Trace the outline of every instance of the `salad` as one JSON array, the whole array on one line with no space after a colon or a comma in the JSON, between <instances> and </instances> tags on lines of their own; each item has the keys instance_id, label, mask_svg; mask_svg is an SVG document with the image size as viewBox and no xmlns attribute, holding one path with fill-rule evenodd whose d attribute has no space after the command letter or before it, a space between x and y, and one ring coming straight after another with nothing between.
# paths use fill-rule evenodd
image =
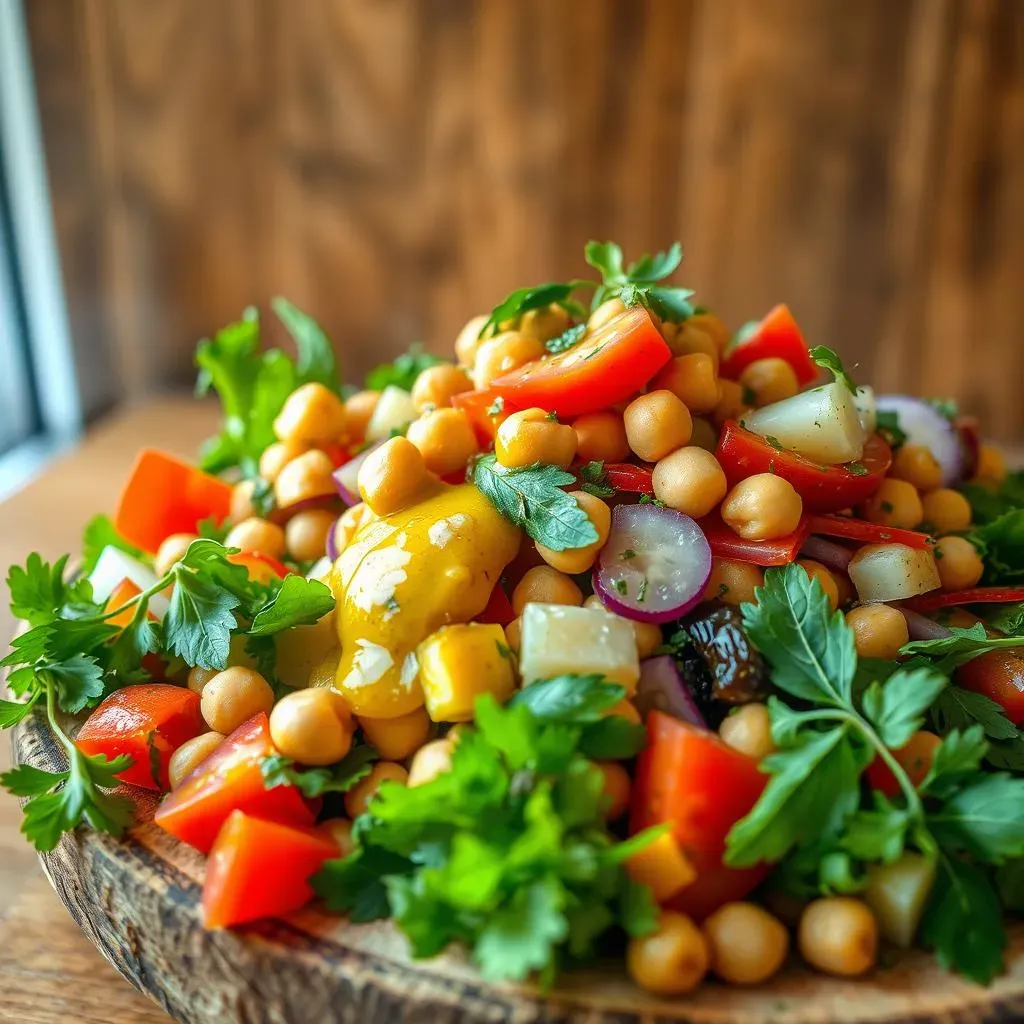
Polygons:
<instances>
[{"instance_id":1,"label":"salad","mask_svg":"<svg viewBox=\"0 0 1024 1024\"><path fill-rule=\"evenodd\" d=\"M371 373L363 391L342 386L331 343L313 319L282 299L273 304L297 351L263 350L255 310L198 345L199 392L219 394L224 424L193 465L156 450L141 453L114 512L88 524L77 566L32 555L7 576L12 610L27 625L4 660L11 699L0 703L0 727L42 715L68 754L64 772L16 766L0 782L24 802L23 834L44 853L80 827L122 836L136 806L122 785L158 793L155 824L208 856L201 906L207 928L230 928L295 911L313 899L356 923L391 917L419 958L461 945L487 979L553 982L559 972L596 956L621 955L636 984L663 997L685 994L709 976L736 985L765 983L794 954L828 975L855 976L873 970L884 947L925 947L948 969L985 984L1004 970L1006 919L1024 908L1024 481L951 403L875 393L857 384L830 348L808 345L786 305L732 333L687 290L666 282L681 262L680 246L627 264L618 245L592 242L585 249L594 277L519 289L462 329L449 360L416 349Z\"/></svg>"}]
</instances>

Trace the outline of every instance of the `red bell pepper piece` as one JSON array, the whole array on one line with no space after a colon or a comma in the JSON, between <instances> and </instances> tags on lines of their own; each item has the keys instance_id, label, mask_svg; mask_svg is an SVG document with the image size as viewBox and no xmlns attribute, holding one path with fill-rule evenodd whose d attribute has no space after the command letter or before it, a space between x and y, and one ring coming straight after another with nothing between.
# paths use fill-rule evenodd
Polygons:
<instances>
[{"instance_id":1,"label":"red bell pepper piece","mask_svg":"<svg viewBox=\"0 0 1024 1024\"><path fill-rule=\"evenodd\" d=\"M250 579L260 583L267 584L277 579L282 579L289 574L290 570L276 558L256 552L241 552L228 556L227 560L233 564L245 566Z\"/></svg>"},{"instance_id":2,"label":"red bell pepper piece","mask_svg":"<svg viewBox=\"0 0 1024 1024\"><path fill-rule=\"evenodd\" d=\"M751 811L769 780L758 769L757 762L725 745L715 734L653 710L647 717L648 743L638 760L632 793L630 826L632 833L663 822L673 822L673 834L697 872L697 880L672 899L668 905L700 920L727 902L742 899L768 875L768 864L739 869L723 865L727 836L734 824Z\"/></svg>"},{"instance_id":3,"label":"red bell pepper piece","mask_svg":"<svg viewBox=\"0 0 1024 1024\"><path fill-rule=\"evenodd\" d=\"M204 922L206 929L225 928L268 917L279 917L299 909L314 897L308 881L324 864L340 855L337 843L326 832L257 818L236 810L228 818L216 839L207 862L202 899Z\"/></svg>"},{"instance_id":4,"label":"red bell pepper piece","mask_svg":"<svg viewBox=\"0 0 1024 1024\"><path fill-rule=\"evenodd\" d=\"M653 470L648 466L641 466L628 463L606 463L604 469L608 485L619 491L654 496L653 480Z\"/></svg>"},{"instance_id":5,"label":"red bell pepper piece","mask_svg":"<svg viewBox=\"0 0 1024 1024\"><path fill-rule=\"evenodd\" d=\"M220 747L174 790L159 807L154 817L155 823L174 836L204 852L209 851L224 823L233 811L237 810L269 820L302 826L311 825L316 817L297 789L289 785L266 789L261 770L261 761L276 752L270 737L268 716L261 711L227 737Z\"/></svg>"},{"instance_id":6,"label":"red bell pepper piece","mask_svg":"<svg viewBox=\"0 0 1024 1024\"><path fill-rule=\"evenodd\" d=\"M795 561L809 534L807 517L803 517L796 530L784 537L765 541L755 541L742 538L723 522L718 513L713 513L698 521L712 551L715 556L765 567L785 565Z\"/></svg>"},{"instance_id":7,"label":"red bell pepper piece","mask_svg":"<svg viewBox=\"0 0 1024 1024\"><path fill-rule=\"evenodd\" d=\"M198 523L211 517L219 522L227 518L230 512L232 486L167 453L146 449L139 456L120 498L114 519L118 530L130 543L154 555L166 538L177 533L198 533Z\"/></svg>"},{"instance_id":8,"label":"red bell pepper piece","mask_svg":"<svg viewBox=\"0 0 1024 1024\"><path fill-rule=\"evenodd\" d=\"M454 408L462 410L468 417L481 446L486 449L492 446L498 428L513 412L518 411L516 406L503 397L499 403L497 391L487 390L463 392L452 396L452 404Z\"/></svg>"},{"instance_id":9,"label":"red bell pepper piece","mask_svg":"<svg viewBox=\"0 0 1024 1024\"><path fill-rule=\"evenodd\" d=\"M908 599L902 603L914 611L925 614L942 608L981 603L1013 603L1024 602L1024 586L1009 587L1001 586L989 586L959 591L945 592L937 590Z\"/></svg>"},{"instance_id":10,"label":"red bell pepper piece","mask_svg":"<svg viewBox=\"0 0 1024 1024\"><path fill-rule=\"evenodd\" d=\"M133 757L133 764L117 776L123 782L154 790L169 788L168 765L171 756L178 747L207 730L200 713L200 695L184 687L164 684L143 684L125 687L112 693L90 715L75 739L77 748L90 757L101 754L111 759L121 755Z\"/></svg>"},{"instance_id":11,"label":"red bell pepper piece","mask_svg":"<svg viewBox=\"0 0 1024 1024\"><path fill-rule=\"evenodd\" d=\"M501 584L497 583L492 591L487 604L481 613L476 617L475 622L508 626L516 617L513 607Z\"/></svg>"},{"instance_id":12,"label":"red bell pepper piece","mask_svg":"<svg viewBox=\"0 0 1024 1024\"><path fill-rule=\"evenodd\" d=\"M801 496L805 511L830 512L851 507L868 497L877 490L891 465L892 453L888 444L876 433L867 439L861 459L855 463L831 466L819 465L791 451L778 450L762 437L744 429L736 421L727 421L724 425L715 454L731 486L752 475L771 472L789 481Z\"/></svg>"},{"instance_id":13,"label":"red bell pepper piece","mask_svg":"<svg viewBox=\"0 0 1024 1024\"><path fill-rule=\"evenodd\" d=\"M851 517L835 515L812 515L809 520L810 534L843 538L870 544L899 543L913 548L926 549L934 545L935 541L931 535L916 531L886 526Z\"/></svg>"},{"instance_id":14,"label":"red bell pepper piece","mask_svg":"<svg viewBox=\"0 0 1024 1024\"><path fill-rule=\"evenodd\" d=\"M736 342L726 350L721 366L721 376L738 381L743 370L754 361L772 357L784 359L792 367L801 386L808 384L818 377L818 368L810 357L807 346L799 327L785 303L774 307L742 341Z\"/></svg>"}]
</instances>

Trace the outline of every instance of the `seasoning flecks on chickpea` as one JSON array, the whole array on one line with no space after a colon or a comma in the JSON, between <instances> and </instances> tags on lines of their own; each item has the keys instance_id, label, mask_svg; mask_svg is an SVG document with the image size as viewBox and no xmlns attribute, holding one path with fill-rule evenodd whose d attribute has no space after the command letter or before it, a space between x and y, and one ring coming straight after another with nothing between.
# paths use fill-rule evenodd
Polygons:
<instances>
[{"instance_id":1,"label":"seasoning flecks on chickpea","mask_svg":"<svg viewBox=\"0 0 1024 1024\"><path fill-rule=\"evenodd\" d=\"M509 468L525 467L538 462L566 469L575 457L577 449L577 435L572 426L560 424L556 418L540 408L531 408L508 416L498 427L495 440L495 453L498 463Z\"/></svg>"},{"instance_id":2,"label":"seasoning flecks on chickpea","mask_svg":"<svg viewBox=\"0 0 1024 1024\"><path fill-rule=\"evenodd\" d=\"M528 603L556 604L574 606L580 606L583 601L583 593L571 577L547 565L534 566L525 573L513 591L511 599L512 606L517 616L522 614L523 610Z\"/></svg>"},{"instance_id":3,"label":"seasoning flecks on chickpea","mask_svg":"<svg viewBox=\"0 0 1024 1024\"><path fill-rule=\"evenodd\" d=\"M781 968L789 952L789 933L782 923L761 906L751 902L731 902L721 907L706 919L703 925L703 931L708 943L712 972L725 982L732 984L758 984L773 976Z\"/></svg>"},{"instance_id":4,"label":"seasoning flecks on chickpea","mask_svg":"<svg viewBox=\"0 0 1024 1024\"><path fill-rule=\"evenodd\" d=\"M924 522L937 535L963 531L969 528L972 518L972 508L966 497L959 492L948 488L939 488L922 495L922 503Z\"/></svg>"},{"instance_id":5,"label":"seasoning flecks on chickpea","mask_svg":"<svg viewBox=\"0 0 1024 1024\"><path fill-rule=\"evenodd\" d=\"M688 916L672 911L663 911L660 916L657 929L647 936L631 939L627 945L626 961L629 974L641 988L659 996L677 996L685 994L696 988L706 975L710 964L710 954L705 936Z\"/></svg>"},{"instance_id":6,"label":"seasoning flecks on chickpea","mask_svg":"<svg viewBox=\"0 0 1024 1024\"><path fill-rule=\"evenodd\" d=\"M279 508L287 509L301 502L324 497L336 497L336 490L333 479L334 464L326 453L318 449L313 449L294 458L282 468L274 482L275 499Z\"/></svg>"},{"instance_id":7,"label":"seasoning flecks on chickpea","mask_svg":"<svg viewBox=\"0 0 1024 1024\"><path fill-rule=\"evenodd\" d=\"M767 707L761 703L751 703L740 706L724 718L719 728L719 735L727 745L753 759L759 761L776 750L771 733L770 717Z\"/></svg>"},{"instance_id":8,"label":"seasoning flecks on chickpea","mask_svg":"<svg viewBox=\"0 0 1024 1024\"><path fill-rule=\"evenodd\" d=\"M828 601L831 610L835 611L839 605L839 589L835 578L829 569L820 562L810 559L798 559L796 564L800 566L805 570L812 581L816 579L821 587Z\"/></svg>"},{"instance_id":9,"label":"seasoning flecks on chickpea","mask_svg":"<svg viewBox=\"0 0 1024 1024\"><path fill-rule=\"evenodd\" d=\"M899 528L914 529L922 522L924 515L921 498L916 488L909 482L889 477L882 481L877 491L860 506L860 513L864 519L874 523Z\"/></svg>"},{"instance_id":10,"label":"seasoning flecks on chickpea","mask_svg":"<svg viewBox=\"0 0 1024 1024\"><path fill-rule=\"evenodd\" d=\"M172 566L184 556L192 542L198 539L197 535L182 533L169 535L161 544L154 558L154 570L158 577L163 577L169 572Z\"/></svg>"},{"instance_id":11,"label":"seasoning flecks on chickpea","mask_svg":"<svg viewBox=\"0 0 1024 1024\"><path fill-rule=\"evenodd\" d=\"M676 450L658 461L653 470L653 485L655 497L668 506L694 518L701 518L713 510L724 498L729 488L725 474L715 456L701 447L688 446Z\"/></svg>"},{"instance_id":12,"label":"seasoning flecks on chickpea","mask_svg":"<svg viewBox=\"0 0 1024 1024\"><path fill-rule=\"evenodd\" d=\"M413 756L410 766L408 781L409 788L413 788L426 784L438 776L451 770L452 758L454 751L454 741L449 737L433 741L422 746Z\"/></svg>"},{"instance_id":13,"label":"seasoning flecks on chickpea","mask_svg":"<svg viewBox=\"0 0 1024 1024\"><path fill-rule=\"evenodd\" d=\"M361 440L365 435L369 423L380 399L382 392L375 390L364 390L355 393L344 401L347 423L347 430L354 439Z\"/></svg>"},{"instance_id":14,"label":"seasoning flecks on chickpea","mask_svg":"<svg viewBox=\"0 0 1024 1024\"><path fill-rule=\"evenodd\" d=\"M909 632L905 616L897 609L885 604L877 603L855 608L846 613L846 622L853 632L856 651L859 657L887 660L895 660L899 655L900 648L909 642Z\"/></svg>"},{"instance_id":15,"label":"seasoning flecks on chickpea","mask_svg":"<svg viewBox=\"0 0 1024 1024\"><path fill-rule=\"evenodd\" d=\"M408 784L409 774L401 765L387 761L381 761L374 764L369 775L364 778L344 795L344 803L346 811L350 818L354 819L366 811L370 803L377 794L382 784L386 782L404 786Z\"/></svg>"},{"instance_id":16,"label":"seasoning flecks on chickpea","mask_svg":"<svg viewBox=\"0 0 1024 1024\"><path fill-rule=\"evenodd\" d=\"M942 589L949 591L966 590L978 584L984 572L984 564L976 548L965 538L951 535L939 539L935 547L935 558Z\"/></svg>"},{"instance_id":17,"label":"seasoning flecks on chickpea","mask_svg":"<svg viewBox=\"0 0 1024 1024\"><path fill-rule=\"evenodd\" d=\"M672 392L685 404L692 414L704 414L713 412L721 398L721 389L717 376L715 359L703 352L675 357L654 377L650 384L651 390L665 389Z\"/></svg>"},{"instance_id":18,"label":"seasoning flecks on chickpea","mask_svg":"<svg viewBox=\"0 0 1024 1024\"><path fill-rule=\"evenodd\" d=\"M630 451L622 416L613 410L604 410L579 417L572 422L572 428L577 436L577 456L584 461L618 462L627 458Z\"/></svg>"},{"instance_id":19,"label":"seasoning flecks on chickpea","mask_svg":"<svg viewBox=\"0 0 1024 1024\"><path fill-rule=\"evenodd\" d=\"M405 715L390 719L377 719L359 718L358 722L367 740L384 759L391 761L401 761L413 754L424 745L429 737L432 724L424 707L417 709Z\"/></svg>"},{"instance_id":20,"label":"seasoning flecks on chickpea","mask_svg":"<svg viewBox=\"0 0 1024 1024\"><path fill-rule=\"evenodd\" d=\"M538 543L535 548L547 564L570 576L588 571L593 565L610 532L611 520L611 512L609 507L603 500L583 491L569 492L594 526L598 535L596 541L584 547L560 551L556 551Z\"/></svg>"},{"instance_id":21,"label":"seasoning flecks on chickpea","mask_svg":"<svg viewBox=\"0 0 1024 1024\"><path fill-rule=\"evenodd\" d=\"M210 731L188 740L174 751L168 762L168 774L171 790L176 789L187 776L210 756L224 742L225 735L215 731Z\"/></svg>"},{"instance_id":22,"label":"seasoning flecks on chickpea","mask_svg":"<svg viewBox=\"0 0 1024 1024\"><path fill-rule=\"evenodd\" d=\"M828 897L810 902L801 916L798 932L798 944L801 955L812 966L826 973L849 977L860 975L873 968L877 960L878 928L876 920L867 905L861 901L850 897Z\"/></svg>"},{"instance_id":23,"label":"seasoning flecks on chickpea","mask_svg":"<svg viewBox=\"0 0 1024 1024\"><path fill-rule=\"evenodd\" d=\"M755 406L762 407L795 396L801 388L794 370L790 363L780 357L768 357L753 361L745 367L740 376L739 383L741 387L753 393Z\"/></svg>"},{"instance_id":24,"label":"seasoning flecks on chickpea","mask_svg":"<svg viewBox=\"0 0 1024 1024\"><path fill-rule=\"evenodd\" d=\"M476 435L467 415L461 410L445 407L427 411L409 425L406 438L421 451L426 468L440 477L463 471L468 461L478 450Z\"/></svg>"},{"instance_id":25,"label":"seasoning flecks on chickpea","mask_svg":"<svg viewBox=\"0 0 1024 1024\"><path fill-rule=\"evenodd\" d=\"M273 708L270 714L270 734L274 745L281 754L303 764L318 766L329 765L341 760L351 749L354 726L350 712L341 695L329 689L317 687L298 690L284 696Z\"/></svg>"},{"instance_id":26,"label":"seasoning flecks on chickpea","mask_svg":"<svg viewBox=\"0 0 1024 1024\"><path fill-rule=\"evenodd\" d=\"M803 510L801 497L788 481L772 473L760 473L739 481L729 492L722 503L720 511L724 522L744 539L760 541L776 539L792 533L799 525Z\"/></svg>"},{"instance_id":27,"label":"seasoning flecks on chickpea","mask_svg":"<svg viewBox=\"0 0 1024 1024\"><path fill-rule=\"evenodd\" d=\"M212 730L227 735L254 715L260 712L270 713L274 705L274 692L267 680L257 671L236 665L221 671L206 683L201 693L201 711L203 718Z\"/></svg>"},{"instance_id":28,"label":"seasoning flecks on chickpea","mask_svg":"<svg viewBox=\"0 0 1024 1024\"><path fill-rule=\"evenodd\" d=\"M696 313L690 317L686 321L691 327L699 330L710 337L720 349L724 349L731 341L732 337L730 332L721 319L715 313L705 312Z\"/></svg>"},{"instance_id":29,"label":"seasoning flecks on chickpea","mask_svg":"<svg viewBox=\"0 0 1024 1024\"><path fill-rule=\"evenodd\" d=\"M284 467L300 455L309 450L310 446L303 443L287 442L277 442L267 447L261 456L259 462L259 473L262 478L271 483L275 481Z\"/></svg>"},{"instance_id":30,"label":"seasoning flecks on chickpea","mask_svg":"<svg viewBox=\"0 0 1024 1024\"><path fill-rule=\"evenodd\" d=\"M227 547L238 548L245 553L259 553L278 560L285 552L286 542L285 533L281 526L258 517L252 517L234 526L227 535L224 542Z\"/></svg>"},{"instance_id":31,"label":"seasoning flecks on chickpea","mask_svg":"<svg viewBox=\"0 0 1024 1024\"><path fill-rule=\"evenodd\" d=\"M640 459L650 462L657 462L675 450L688 444L692 433L692 418L688 409L676 395L666 390L657 390L636 398L626 407L623 417L630 448Z\"/></svg>"},{"instance_id":32,"label":"seasoning flecks on chickpea","mask_svg":"<svg viewBox=\"0 0 1024 1024\"><path fill-rule=\"evenodd\" d=\"M340 397L325 386L317 382L311 382L301 386L289 395L274 423L274 432L279 440L286 443L315 445L337 441L345 435L347 424L345 407Z\"/></svg>"},{"instance_id":33,"label":"seasoning flecks on chickpea","mask_svg":"<svg viewBox=\"0 0 1024 1024\"><path fill-rule=\"evenodd\" d=\"M523 335L544 343L562 334L570 325L570 316L566 310L556 304L551 304L546 307L529 310L520 317L518 329Z\"/></svg>"},{"instance_id":34,"label":"seasoning flecks on chickpea","mask_svg":"<svg viewBox=\"0 0 1024 1024\"><path fill-rule=\"evenodd\" d=\"M534 338L528 337L516 331L507 331L484 341L478 349L474 363L473 378L477 389L481 390L488 387L492 381L543 356L546 350L543 344Z\"/></svg>"},{"instance_id":35,"label":"seasoning flecks on chickpea","mask_svg":"<svg viewBox=\"0 0 1024 1024\"><path fill-rule=\"evenodd\" d=\"M720 357L720 347L708 333L693 325L691 321L687 320L677 326L674 336L665 339L675 357L693 354L705 354L713 359L717 374Z\"/></svg>"},{"instance_id":36,"label":"seasoning flecks on chickpea","mask_svg":"<svg viewBox=\"0 0 1024 1024\"><path fill-rule=\"evenodd\" d=\"M764 586L764 570L756 565L718 557L712 559L712 571L701 600L706 601L718 599L729 605L737 606L741 604L755 602L755 589Z\"/></svg>"},{"instance_id":37,"label":"seasoning flecks on chickpea","mask_svg":"<svg viewBox=\"0 0 1024 1024\"><path fill-rule=\"evenodd\" d=\"M484 340L480 338L480 333L489 319L487 315L481 314L470 319L462 329L456 339L454 347L459 363L466 368L473 368L476 356Z\"/></svg>"},{"instance_id":38,"label":"seasoning flecks on chickpea","mask_svg":"<svg viewBox=\"0 0 1024 1024\"><path fill-rule=\"evenodd\" d=\"M929 448L923 445L904 444L894 453L889 475L894 478L906 481L923 494L941 487L943 474L942 468Z\"/></svg>"},{"instance_id":39,"label":"seasoning flecks on chickpea","mask_svg":"<svg viewBox=\"0 0 1024 1024\"><path fill-rule=\"evenodd\" d=\"M424 369L415 380L411 392L413 402L421 412L428 408L441 408L451 406L453 396L473 389L473 383L463 368L449 363L441 363Z\"/></svg>"},{"instance_id":40,"label":"seasoning flecks on chickpea","mask_svg":"<svg viewBox=\"0 0 1024 1024\"><path fill-rule=\"evenodd\" d=\"M249 479L238 482L232 489L229 518L231 523L237 523L256 515L254 500L256 481Z\"/></svg>"},{"instance_id":41,"label":"seasoning flecks on chickpea","mask_svg":"<svg viewBox=\"0 0 1024 1024\"><path fill-rule=\"evenodd\" d=\"M607 300L600 305L591 313L587 323L588 331L594 332L625 312L626 307L621 298L616 297Z\"/></svg>"},{"instance_id":42,"label":"seasoning flecks on chickpea","mask_svg":"<svg viewBox=\"0 0 1024 1024\"><path fill-rule=\"evenodd\" d=\"M297 513L288 522L285 528L285 540L288 553L295 560L299 562L315 561L323 556L326 550L327 537L335 525L336 521L334 514L325 510L312 509Z\"/></svg>"},{"instance_id":43,"label":"seasoning flecks on chickpea","mask_svg":"<svg viewBox=\"0 0 1024 1024\"><path fill-rule=\"evenodd\" d=\"M357 480L361 497L367 506L378 516L386 516L416 503L436 479L429 471L419 449L405 437L394 437L368 454L359 470Z\"/></svg>"},{"instance_id":44,"label":"seasoning flecks on chickpea","mask_svg":"<svg viewBox=\"0 0 1024 1024\"><path fill-rule=\"evenodd\" d=\"M601 771L604 777L604 793L607 803L605 810L605 816L607 820L612 821L618 820L628 810L631 790L631 782L629 774L621 764L613 761L607 762L595 762L596 767Z\"/></svg>"}]
</instances>

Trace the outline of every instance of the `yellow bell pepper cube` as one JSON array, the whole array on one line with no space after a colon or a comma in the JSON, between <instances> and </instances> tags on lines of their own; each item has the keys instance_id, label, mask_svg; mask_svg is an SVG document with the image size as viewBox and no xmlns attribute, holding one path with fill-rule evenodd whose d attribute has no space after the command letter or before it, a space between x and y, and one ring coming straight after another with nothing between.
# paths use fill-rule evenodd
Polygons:
<instances>
[{"instance_id":1,"label":"yellow bell pepper cube","mask_svg":"<svg viewBox=\"0 0 1024 1024\"><path fill-rule=\"evenodd\" d=\"M627 874L635 881L649 886L656 902L663 903L696 880L697 871L671 832L666 832L629 858L624 865Z\"/></svg>"},{"instance_id":2,"label":"yellow bell pepper cube","mask_svg":"<svg viewBox=\"0 0 1024 1024\"><path fill-rule=\"evenodd\" d=\"M417 651L422 689L428 714L434 722L471 722L476 698L485 693L493 695L499 702L504 702L514 693L515 685L512 657L501 625L470 623L443 627L420 644Z\"/></svg>"}]
</instances>

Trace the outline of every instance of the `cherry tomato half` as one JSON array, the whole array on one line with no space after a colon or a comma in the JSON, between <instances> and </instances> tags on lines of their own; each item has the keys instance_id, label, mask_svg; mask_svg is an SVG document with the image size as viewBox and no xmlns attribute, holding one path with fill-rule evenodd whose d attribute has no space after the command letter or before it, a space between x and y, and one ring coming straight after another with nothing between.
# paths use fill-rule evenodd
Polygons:
<instances>
[{"instance_id":1,"label":"cherry tomato half","mask_svg":"<svg viewBox=\"0 0 1024 1024\"><path fill-rule=\"evenodd\" d=\"M714 556L766 567L785 565L795 561L808 535L808 518L804 516L794 532L783 537L767 541L753 541L742 538L723 522L717 512L698 521Z\"/></svg>"},{"instance_id":2,"label":"cherry tomato half","mask_svg":"<svg viewBox=\"0 0 1024 1024\"><path fill-rule=\"evenodd\" d=\"M1024 645L1018 649L1006 649L989 651L959 667L956 671L956 683L964 688L987 696L1002 707L1013 724L1019 726L1024 724Z\"/></svg>"}]
</instances>

